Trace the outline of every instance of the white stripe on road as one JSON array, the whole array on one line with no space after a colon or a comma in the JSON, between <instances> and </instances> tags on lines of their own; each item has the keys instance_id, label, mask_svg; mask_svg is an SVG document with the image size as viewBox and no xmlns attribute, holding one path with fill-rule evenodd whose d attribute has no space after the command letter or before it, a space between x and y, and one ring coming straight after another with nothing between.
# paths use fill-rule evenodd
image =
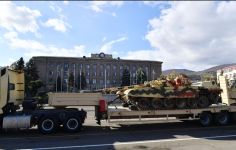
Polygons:
<instances>
[{"instance_id":1,"label":"white stripe on road","mask_svg":"<svg viewBox=\"0 0 236 150\"><path fill-rule=\"evenodd\" d=\"M190 138L174 139L170 139L156 140L139 141L131 142L121 142L105 144L101 144L87 145L68 146L56 147L52 147L38 148L34 148L31 150L36 150L53 149L60 149L77 148L84 148L101 147L111 146L128 145L140 144L155 143L169 142L180 141L186 141L193 140L208 139L212 139L225 138L236 137L236 135L225 135L221 136L212 136L208 137ZM21 150L25 150L27 149L23 149Z\"/></svg>"}]
</instances>

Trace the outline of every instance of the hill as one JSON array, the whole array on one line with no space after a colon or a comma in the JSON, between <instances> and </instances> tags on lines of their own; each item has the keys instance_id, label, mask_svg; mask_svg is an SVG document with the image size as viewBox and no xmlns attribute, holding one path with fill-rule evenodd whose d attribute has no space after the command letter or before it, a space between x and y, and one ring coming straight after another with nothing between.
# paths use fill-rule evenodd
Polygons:
<instances>
[{"instance_id":1,"label":"hill","mask_svg":"<svg viewBox=\"0 0 236 150\"><path fill-rule=\"evenodd\" d=\"M175 72L179 74L182 73L187 75L190 74L194 73L196 72L191 70L185 69L170 69L168 70L162 71L163 76L164 75L167 75L173 72Z\"/></svg>"},{"instance_id":2,"label":"hill","mask_svg":"<svg viewBox=\"0 0 236 150\"><path fill-rule=\"evenodd\" d=\"M219 70L225 67L231 66L232 65L236 65L236 63L233 63L229 64L224 64L216 66L200 71L196 71L185 69L171 69L162 71L162 72L163 75L167 75L171 73L171 72L175 72L179 74L182 73L188 75L190 79L195 80L199 80L201 79L201 75L205 73L209 73L215 75L216 77L216 73L218 69Z\"/></svg>"}]
</instances>

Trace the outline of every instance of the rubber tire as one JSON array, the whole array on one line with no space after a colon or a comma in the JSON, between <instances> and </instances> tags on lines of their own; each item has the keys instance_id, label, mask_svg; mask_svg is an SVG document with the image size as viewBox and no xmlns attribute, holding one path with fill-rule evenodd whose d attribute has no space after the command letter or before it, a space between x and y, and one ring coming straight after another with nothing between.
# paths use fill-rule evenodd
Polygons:
<instances>
[{"instance_id":1,"label":"rubber tire","mask_svg":"<svg viewBox=\"0 0 236 150\"><path fill-rule=\"evenodd\" d=\"M224 125L228 125L230 121L230 116L228 112L221 112L216 114L215 114L214 118L216 123L219 125L224 126Z\"/></svg>"},{"instance_id":2,"label":"rubber tire","mask_svg":"<svg viewBox=\"0 0 236 150\"><path fill-rule=\"evenodd\" d=\"M44 117L39 121L38 126L38 128L39 132L40 132L44 134L49 134L55 132L56 128L57 130L58 125L57 120L52 117ZM52 124L52 128L51 126L50 129L46 129L44 125L47 125L44 123L48 123L47 122Z\"/></svg>"},{"instance_id":3,"label":"rubber tire","mask_svg":"<svg viewBox=\"0 0 236 150\"><path fill-rule=\"evenodd\" d=\"M207 112L202 112L204 113L201 113L199 118L200 124L204 127L210 126L212 124L213 120L212 114Z\"/></svg>"},{"instance_id":4,"label":"rubber tire","mask_svg":"<svg viewBox=\"0 0 236 150\"><path fill-rule=\"evenodd\" d=\"M75 133L80 131L82 127L82 124L79 118L75 117L71 117L67 118L63 124L63 127L65 131L71 133ZM73 126L73 123L75 123L75 125L76 126L72 127L70 126L71 124L72 122L72 126Z\"/></svg>"}]
</instances>

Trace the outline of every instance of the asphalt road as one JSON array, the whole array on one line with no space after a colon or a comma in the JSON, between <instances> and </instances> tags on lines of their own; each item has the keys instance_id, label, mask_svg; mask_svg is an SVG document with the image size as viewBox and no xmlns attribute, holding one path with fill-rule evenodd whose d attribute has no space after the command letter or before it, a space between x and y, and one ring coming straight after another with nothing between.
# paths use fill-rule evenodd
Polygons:
<instances>
[{"instance_id":1,"label":"asphalt road","mask_svg":"<svg viewBox=\"0 0 236 150\"><path fill-rule=\"evenodd\" d=\"M28 130L1 132L0 135L0 149L87 149L85 150L94 149L104 150L119 149L121 150L136 149L170 150L190 150L219 150L223 149L232 150L236 150L236 125L231 125L222 127L218 126L204 128L199 126L198 122L194 121L150 124L128 125L116 125L114 124L110 125L103 121L101 126L97 126L93 117L93 112L89 110L89 116L81 132L74 134L65 133L63 130L59 130L57 133L49 135L43 135L35 129Z\"/></svg>"}]
</instances>

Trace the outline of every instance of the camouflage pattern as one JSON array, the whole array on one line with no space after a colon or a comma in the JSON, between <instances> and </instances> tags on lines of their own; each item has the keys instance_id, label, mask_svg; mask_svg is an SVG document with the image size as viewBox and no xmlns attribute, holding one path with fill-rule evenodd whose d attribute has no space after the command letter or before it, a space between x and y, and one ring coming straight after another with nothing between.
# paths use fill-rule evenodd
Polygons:
<instances>
[{"instance_id":1,"label":"camouflage pattern","mask_svg":"<svg viewBox=\"0 0 236 150\"><path fill-rule=\"evenodd\" d=\"M168 75L166 78L162 77L161 79L147 82L141 85L135 85L131 87L126 87L122 89L117 92L123 102L128 105L134 107L138 110L155 109L177 109L192 108L196 108L200 107L202 108L207 107L212 104L220 101L219 94L221 93L221 89L213 84L212 87L191 86L191 82L186 75L181 74L177 76L173 79L168 78Z\"/></svg>"}]
</instances>

